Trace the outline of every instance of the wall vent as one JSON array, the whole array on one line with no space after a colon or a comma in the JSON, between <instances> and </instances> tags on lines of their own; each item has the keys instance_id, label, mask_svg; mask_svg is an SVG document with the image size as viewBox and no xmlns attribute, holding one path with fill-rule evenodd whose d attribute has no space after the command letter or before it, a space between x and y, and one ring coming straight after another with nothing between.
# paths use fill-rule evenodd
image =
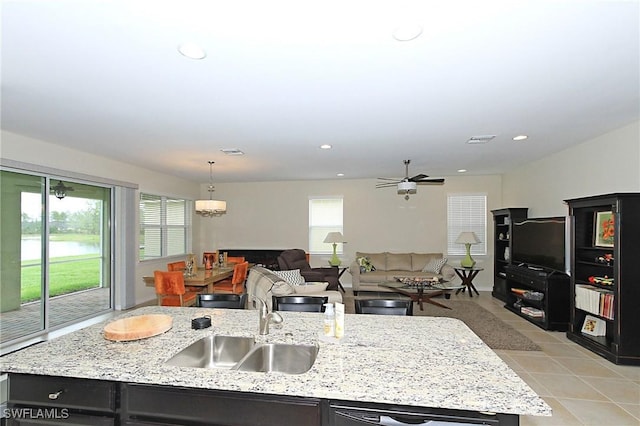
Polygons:
<instances>
[{"instance_id":1,"label":"wall vent","mask_svg":"<svg viewBox=\"0 0 640 426\"><path fill-rule=\"evenodd\" d=\"M467 142L467 144L482 144L486 143L490 141L496 137L496 135L481 135L479 136L472 136Z\"/></svg>"},{"instance_id":2,"label":"wall vent","mask_svg":"<svg viewBox=\"0 0 640 426\"><path fill-rule=\"evenodd\" d=\"M244 155L244 152L237 148L226 148L220 150L226 155Z\"/></svg>"}]
</instances>

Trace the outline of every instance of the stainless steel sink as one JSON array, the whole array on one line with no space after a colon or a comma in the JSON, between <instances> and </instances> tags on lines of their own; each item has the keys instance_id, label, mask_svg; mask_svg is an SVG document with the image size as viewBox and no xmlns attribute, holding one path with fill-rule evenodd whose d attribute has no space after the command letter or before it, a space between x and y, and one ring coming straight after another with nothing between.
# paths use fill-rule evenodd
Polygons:
<instances>
[{"instance_id":1,"label":"stainless steel sink","mask_svg":"<svg viewBox=\"0 0 640 426\"><path fill-rule=\"evenodd\" d=\"M233 367L246 355L251 351L255 344L254 338L250 337L245 337L215 335L205 337L193 343L168 360L167 364L175 366L186 367L211 368L225 368L229 369Z\"/></svg>"},{"instance_id":2,"label":"stainless steel sink","mask_svg":"<svg viewBox=\"0 0 640 426\"><path fill-rule=\"evenodd\" d=\"M241 371L266 372L279 372L291 374L301 374L307 372L313 365L316 359L318 351L318 346L312 345L270 344L264 344L257 346L242 359L233 369Z\"/></svg>"},{"instance_id":3,"label":"stainless steel sink","mask_svg":"<svg viewBox=\"0 0 640 426\"><path fill-rule=\"evenodd\" d=\"M241 371L264 372L272 371L293 374L302 374L309 370L315 362L319 347L314 345L276 344L256 344L253 337L244 337L213 335L202 338L187 347L168 360L166 364L181 367L234 369Z\"/></svg>"}]
</instances>

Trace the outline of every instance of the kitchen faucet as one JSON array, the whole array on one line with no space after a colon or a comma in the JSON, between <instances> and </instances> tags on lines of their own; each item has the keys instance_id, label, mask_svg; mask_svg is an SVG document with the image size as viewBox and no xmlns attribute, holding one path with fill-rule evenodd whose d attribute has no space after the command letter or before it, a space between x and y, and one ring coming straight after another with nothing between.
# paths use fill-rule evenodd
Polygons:
<instances>
[{"instance_id":1,"label":"kitchen faucet","mask_svg":"<svg viewBox=\"0 0 640 426\"><path fill-rule=\"evenodd\" d=\"M259 304L258 312L259 316L259 335L265 335L269 334L269 323L272 322L275 324L281 324L283 321L283 319L279 313L275 312L268 312L268 308L266 302L258 297L254 296L253 300Z\"/></svg>"}]
</instances>

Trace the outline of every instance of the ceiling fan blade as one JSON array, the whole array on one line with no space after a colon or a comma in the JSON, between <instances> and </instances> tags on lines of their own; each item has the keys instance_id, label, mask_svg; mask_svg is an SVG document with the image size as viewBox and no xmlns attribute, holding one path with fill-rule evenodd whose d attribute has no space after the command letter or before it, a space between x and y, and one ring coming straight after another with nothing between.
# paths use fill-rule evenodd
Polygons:
<instances>
[{"instance_id":1,"label":"ceiling fan blade","mask_svg":"<svg viewBox=\"0 0 640 426\"><path fill-rule=\"evenodd\" d=\"M446 180L441 178L439 179L428 179L415 182L420 185L434 185L443 184L445 181Z\"/></svg>"},{"instance_id":2,"label":"ceiling fan blade","mask_svg":"<svg viewBox=\"0 0 640 426\"><path fill-rule=\"evenodd\" d=\"M376 183L376 188L394 187L397 186L397 183L378 183L377 185Z\"/></svg>"},{"instance_id":3,"label":"ceiling fan blade","mask_svg":"<svg viewBox=\"0 0 640 426\"><path fill-rule=\"evenodd\" d=\"M389 180L398 182L402 180L398 178L389 178L383 177L379 177L376 179L383 180Z\"/></svg>"},{"instance_id":4,"label":"ceiling fan blade","mask_svg":"<svg viewBox=\"0 0 640 426\"><path fill-rule=\"evenodd\" d=\"M428 176L428 175L423 174L419 174L415 176L408 179L409 181L413 181L416 182L429 177Z\"/></svg>"}]
</instances>

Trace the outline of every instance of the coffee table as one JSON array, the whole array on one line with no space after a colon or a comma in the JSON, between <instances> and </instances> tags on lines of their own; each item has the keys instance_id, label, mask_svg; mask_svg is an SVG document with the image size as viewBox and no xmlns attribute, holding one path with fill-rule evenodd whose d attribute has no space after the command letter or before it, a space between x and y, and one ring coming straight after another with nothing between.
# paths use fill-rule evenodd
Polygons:
<instances>
[{"instance_id":1,"label":"coffee table","mask_svg":"<svg viewBox=\"0 0 640 426\"><path fill-rule=\"evenodd\" d=\"M451 308L436 301L432 298L442 295L448 296L451 291L460 289L461 285L449 285L450 283L446 281L430 284L407 284L396 281L391 281L378 284L382 287L388 288L397 293L410 297L413 302L417 302L421 310L424 310L423 303L428 303L447 309L451 309Z\"/></svg>"}]
</instances>

